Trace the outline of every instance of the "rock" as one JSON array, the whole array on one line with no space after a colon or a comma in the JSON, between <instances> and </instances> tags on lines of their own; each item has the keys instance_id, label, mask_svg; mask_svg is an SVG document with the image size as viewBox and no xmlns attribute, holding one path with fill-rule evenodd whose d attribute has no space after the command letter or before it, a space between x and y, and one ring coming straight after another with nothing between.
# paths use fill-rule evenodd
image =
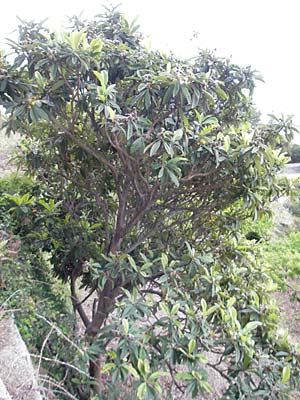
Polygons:
<instances>
[{"instance_id":1,"label":"rock","mask_svg":"<svg viewBox=\"0 0 300 400\"><path fill-rule=\"evenodd\" d=\"M11 400L11 398L4 385L1 379L0 380L0 400Z\"/></svg>"},{"instance_id":2,"label":"rock","mask_svg":"<svg viewBox=\"0 0 300 400\"><path fill-rule=\"evenodd\" d=\"M43 400L39 392L36 377L30 357L29 353L23 340L15 324L12 316L6 317L0 315L0 378L10 396L2 399L23 400ZM0 400L2 400L1 395Z\"/></svg>"}]
</instances>

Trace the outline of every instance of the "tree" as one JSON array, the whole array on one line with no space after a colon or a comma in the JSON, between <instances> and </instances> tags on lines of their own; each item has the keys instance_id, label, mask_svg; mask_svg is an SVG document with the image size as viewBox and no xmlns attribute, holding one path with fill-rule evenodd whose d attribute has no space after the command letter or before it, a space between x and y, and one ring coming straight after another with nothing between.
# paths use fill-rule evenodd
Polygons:
<instances>
[{"instance_id":1,"label":"tree","mask_svg":"<svg viewBox=\"0 0 300 400\"><path fill-rule=\"evenodd\" d=\"M41 24L22 22L18 43L10 41L17 57L11 63L1 57L0 99L7 112L7 130L18 130L26 139L22 145L27 171L43 184L39 195L7 199L18 223L16 229L33 251L43 251L50 255L54 273L70 285L74 308L85 325L90 357L90 372L96 393L103 398L108 387L111 393L131 374L138 398L156 398L165 388L160 381L164 377L183 391L187 388L193 395L210 390L207 379L205 350L219 353L219 362L210 366L228 380L227 394L234 398L251 391L263 396L271 392L278 396L298 377L294 358L275 357L281 346L270 337L275 331L274 308L267 299L271 281L238 234L239 224L244 218L257 217L266 210L266 202L281 193L276 174L287 158L274 147L292 132L293 127L283 121L265 126L249 123L257 115L251 101L257 75L250 67L242 68L207 51L188 61L145 49L136 24L129 24L116 9L87 22L73 18L69 32L59 34L50 32ZM95 298L92 316L88 316L78 293L79 282ZM102 385L101 374L109 376ZM182 371L179 364L185 364L187 369ZM225 370L218 365L225 360Z\"/></svg>"}]
</instances>

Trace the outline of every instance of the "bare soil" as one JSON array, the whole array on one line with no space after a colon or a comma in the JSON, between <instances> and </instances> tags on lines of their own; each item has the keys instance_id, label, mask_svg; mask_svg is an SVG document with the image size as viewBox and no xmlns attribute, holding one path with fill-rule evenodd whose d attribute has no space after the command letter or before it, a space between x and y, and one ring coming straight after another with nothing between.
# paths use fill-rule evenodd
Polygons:
<instances>
[{"instance_id":1,"label":"bare soil","mask_svg":"<svg viewBox=\"0 0 300 400\"><path fill-rule=\"evenodd\" d=\"M279 307L281 313L280 324L280 328L285 331L287 330L290 338L290 342L294 344L300 343L300 278L288 281L288 287L286 291L277 291L275 294L275 298Z\"/></svg>"}]
</instances>

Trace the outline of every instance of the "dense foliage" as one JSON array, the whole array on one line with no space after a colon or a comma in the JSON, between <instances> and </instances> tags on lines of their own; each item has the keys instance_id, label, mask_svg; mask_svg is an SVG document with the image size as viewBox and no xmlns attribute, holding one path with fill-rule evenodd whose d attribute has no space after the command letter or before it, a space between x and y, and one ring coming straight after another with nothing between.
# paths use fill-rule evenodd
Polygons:
<instances>
[{"instance_id":1,"label":"dense foliage","mask_svg":"<svg viewBox=\"0 0 300 400\"><path fill-rule=\"evenodd\" d=\"M300 161L300 146L297 144L292 144L290 150L289 149L290 161L292 163L299 163Z\"/></svg>"},{"instance_id":2,"label":"dense foliage","mask_svg":"<svg viewBox=\"0 0 300 400\"><path fill-rule=\"evenodd\" d=\"M16 130L26 139L21 143L27 171L42 184L39 193L5 197L6 210L15 218L15 229L32 254L47 253L54 273L70 286L73 305L85 325L93 390L99 398L119 398L123 382L129 382L137 398L172 398L173 386L183 392L187 390L194 396L212 390L207 381L208 365L227 381L226 394L230 398L286 398L289 387L299 384L298 356L287 343L276 340L276 310L268 295L273 283L255 258L254 246L239 236L240 221L250 217L257 218L266 211L266 203L282 192L275 176L287 158L280 150L291 136L293 128L290 120L276 120L264 126L257 123L252 95L257 75L250 67L242 68L207 51L201 52L193 60L187 61L146 49L135 25L127 22L119 12L114 10L89 22L72 19L73 27L64 34L51 33L40 24L24 23L20 28L19 42L10 42L17 57L10 64L3 56L0 61L0 102L7 110L7 131ZM94 300L92 316L88 315L78 290L80 284ZM89 398L89 381L84 390L77 391L81 399ZM217 353L217 362L208 362L205 351Z\"/></svg>"},{"instance_id":3,"label":"dense foliage","mask_svg":"<svg viewBox=\"0 0 300 400\"><path fill-rule=\"evenodd\" d=\"M13 311L16 323L31 355L36 363L40 382L45 387L45 398L49 398L49 393L46 388L50 386L53 393L61 392L60 380L64 382L64 391L72 390L72 381L76 375L76 371L68 369L64 363L81 361L80 351L69 345L73 339L72 330L73 322L71 301L65 301L68 292L58 280L53 277L50 265L42 254L32 254L27 251L25 243L24 247L16 235L12 235L11 231L15 226L15 221L5 212L6 204L5 197L11 195L23 196L27 191L38 192L38 185L29 179L14 173L0 179L0 319Z\"/></svg>"}]
</instances>

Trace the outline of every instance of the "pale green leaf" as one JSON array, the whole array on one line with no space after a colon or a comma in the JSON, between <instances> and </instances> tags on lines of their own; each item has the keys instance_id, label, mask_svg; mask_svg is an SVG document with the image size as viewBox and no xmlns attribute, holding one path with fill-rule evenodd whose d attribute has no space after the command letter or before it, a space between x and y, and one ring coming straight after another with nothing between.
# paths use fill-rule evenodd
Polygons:
<instances>
[{"instance_id":1,"label":"pale green leaf","mask_svg":"<svg viewBox=\"0 0 300 400\"><path fill-rule=\"evenodd\" d=\"M112 369L116 367L117 366L113 363L107 363L103 365L101 369L101 373L103 373L107 372Z\"/></svg>"},{"instance_id":2,"label":"pale green leaf","mask_svg":"<svg viewBox=\"0 0 300 400\"><path fill-rule=\"evenodd\" d=\"M164 253L162 253L161 257L161 261L163 269L164 271L168 265L168 256Z\"/></svg>"},{"instance_id":3,"label":"pale green leaf","mask_svg":"<svg viewBox=\"0 0 300 400\"><path fill-rule=\"evenodd\" d=\"M286 383L290 378L290 367L291 366L287 365L283 368L282 373L282 377L281 381L282 383Z\"/></svg>"},{"instance_id":4,"label":"pale green leaf","mask_svg":"<svg viewBox=\"0 0 300 400\"><path fill-rule=\"evenodd\" d=\"M147 386L145 382L144 382L140 384L137 390L137 396L138 400L143 400L147 390Z\"/></svg>"},{"instance_id":5,"label":"pale green leaf","mask_svg":"<svg viewBox=\"0 0 300 400\"><path fill-rule=\"evenodd\" d=\"M190 340L188 346L188 350L189 354L193 354L194 350L196 346L196 341L194 338Z\"/></svg>"},{"instance_id":6,"label":"pale green leaf","mask_svg":"<svg viewBox=\"0 0 300 400\"><path fill-rule=\"evenodd\" d=\"M137 379L139 378L139 375L137 371L133 366L125 364L123 364L122 367L123 368L128 371L131 375Z\"/></svg>"},{"instance_id":7,"label":"pale green leaf","mask_svg":"<svg viewBox=\"0 0 300 400\"><path fill-rule=\"evenodd\" d=\"M128 335L129 329L129 324L127 319L123 319L122 322L122 324L125 334Z\"/></svg>"}]
</instances>

